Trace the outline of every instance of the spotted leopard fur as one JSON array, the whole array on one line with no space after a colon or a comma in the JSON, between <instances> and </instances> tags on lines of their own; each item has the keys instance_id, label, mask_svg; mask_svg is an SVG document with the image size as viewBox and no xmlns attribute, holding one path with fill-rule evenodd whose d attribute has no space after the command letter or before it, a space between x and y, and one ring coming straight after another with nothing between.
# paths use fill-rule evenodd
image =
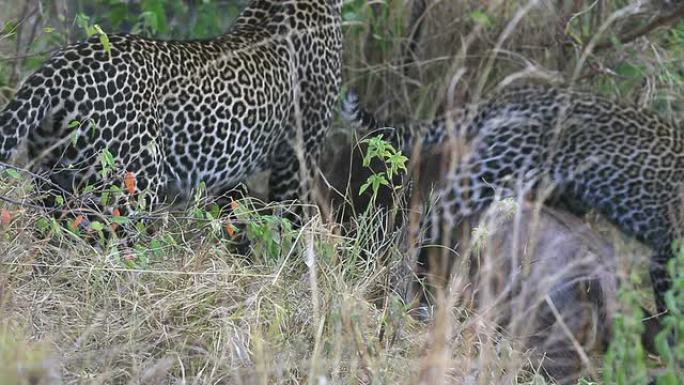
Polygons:
<instances>
[{"instance_id":1,"label":"spotted leopard fur","mask_svg":"<svg viewBox=\"0 0 684 385\"><path fill-rule=\"evenodd\" d=\"M684 131L649 111L619 104L592 94L546 87L531 86L506 90L477 105L466 107L454 115L454 134L467 143L468 150L445 178L446 182L439 192L438 214L430 220L433 229L453 228L486 208L497 196L504 197L533 192L550 182L564 196L588 208L593 208L619 227L624 233L641 241L654 250L650 268L658 311L665 311L664 294L671 284L664 265L673 256L672 243L682 237L682 224L681 196L684 185ZM446 120L438 119L425 124L388 126L389 138L408 151L421 136L424 146L442 142L448 137ZM351 94L344 101L343 109L347 119L366 129L383 126L358 106L358 98Z\"/></svg>"},{"instance_id":2,"label":"spotted leopard fur","mask_svg":"<svg viewBox=\"0 0 684 385\"><path fill-rule=\"evenodd\" d=\"M354 128L368 135L379 135L405 153L409 154L415 148L417 139L422 146L432 146L444 142L448 134L448 122L446 117L438 117L433 121L407 124L390 122L380 122L374 116L361 106L359 97L355 90L351 89L345 92L343 96L340 111L342 119ZM456 122L464 120L469 108L454 111L449 119Z\"/></svg>"},{"instance_id":3,"label":"spotted leopard fur","mask_svg":"<svg viewBox=\"0 0 684 385\"><path fill-rule=\"evenodd\" d=\"M123 34L109 36L111 51L107 53L97 37L62 48L25 81L15 96L0 114L0 160L7 161L26 138L29 156L57 185L69 190L102 181L98 171L98 157L106 149L114 156L120 184L123 175L134 173L138 190L148 190L153 204L163 195L185 198L203 181L210 193L222 193L259 170L270 169L270 194L272 200L289 200L301 195L299 161L295 151L298 137L302 143L308 170L315 161L329 125L339 90L342 35L340 24L341 0L254 0L242 12L228 33L213 39L202 41L164 41ZM75 121L81 123L76 129L69 124Z\"/></svg>"}]
</instances>

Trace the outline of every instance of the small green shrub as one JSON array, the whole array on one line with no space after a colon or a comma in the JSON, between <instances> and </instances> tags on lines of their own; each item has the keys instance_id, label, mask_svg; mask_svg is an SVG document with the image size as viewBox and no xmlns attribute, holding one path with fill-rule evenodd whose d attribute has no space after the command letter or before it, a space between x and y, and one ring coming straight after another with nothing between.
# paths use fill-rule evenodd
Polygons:
<instances>
[{"instance_id":1,"label":"small green shrub","mask_svg":"<svg viewBox=\"0 0 684 385\"><path fill-rule=\"evenodd\" d=\"M662 324L663 328L656 337L656 348L665 367L658 370L656 380L656 385L673 385L684 384L684 272L684 249L681 245L676 248L676 257L670 260L668 264L668 270L672 279L672 288L665 294L665 302L669 312L663 317Z\"/></svg>"},{"instance_id":2,"label":"small green shrub","mask_svg":"<svg viewBox=\"0 0 684 385\"><path fill-rule=\"evenodd\" d=\"M629 385L645 384L649 378L649 364L646 353L642 344L641 337L645 330L643 322L644 314L638 302L639 293L631 287L621 289L620 300L624 310L615 316L611 344L605 358L604 375L605 384ZM652 371L655 377L655 385L673 385L684 384L684 378L682 372L684 365L684 250L681 246L676 248L676 257L669 261L668 270L672 279L672 288L666 293L665 298L668 311L662 318L662 329L655 338L655 344L660 361L656 368ZM630 283L636 285L640 284L639 276L635 273L630 276Z\"/></svg>"},{"instance_id":3,"label":"small green shrub","mask_svg":"<svg viewBox=\"0 0 684 385\"><path fill-rule=\"evenodd\" d=\"M626 385L647 384L647 378L646 353L641 341L641 336L644 330L644 326L642 322L644 315L638 302L638 295L632 287L623 287L619 294L619 300L624 310L614 316L613 327L613 336L607 353L605 357L604 371L603 375L605 384ZM638 274L634 273L630 277L630 283L637 285L640 280Z\"/></svg>"},{"instance_id":4,"label":"small green shrub","mask_svg":"<svg viewBox=\"0 0 684 385\"><path fill-rule=\"evenodd\" d=\"M359 195L363 194L369 187L371 190L371 198L368 208L375 207L377 196L381 186L385 186L397 189L401 186L392 186L391 182L395 176L400 174L401 171L406 171L406 163L408 158L395 148L380 135L369 139L362 140L361 143L366 143L368 147L362 163L364 167L369 167L373 159L378 159L386 165L384 172L372 174L360 188Z\"/></svg>"}]
</instances>

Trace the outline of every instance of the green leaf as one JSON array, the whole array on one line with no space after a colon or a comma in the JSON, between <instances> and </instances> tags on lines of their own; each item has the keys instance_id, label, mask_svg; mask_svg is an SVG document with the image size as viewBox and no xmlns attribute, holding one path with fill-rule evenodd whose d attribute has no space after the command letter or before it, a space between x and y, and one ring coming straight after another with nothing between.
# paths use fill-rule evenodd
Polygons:
<instances>
[{"instance_id":1,"label":"green leaf","mask_svg":"<svg viewBox=\"0 0 684 385\"><path fill-rule=\"evenodd\" d=\"M52 227L52 231L57 234L61 233L61 228L59 225L59 224L55 218L51 218L50 221L50 226Z\"/></svg>"},{"instance_id":2,"label":"green leaf","mask_svg":"<svg viewBox=\"0 0 684 385\"><path fill-rule=\"evenodd\" d=\"M399 173L399 171L407 171L405 164L408 160L408 158L399 152L391 153L387 158L387 163L389 164L388 175L390 178L394 175Z\"/></svg>"},{"instance_id":3,"label":"green leaf","mask_svg":"<svg viewBox=\"0 0 684 385\"><path fill-rule=\"evenodd\" d=\"M113 167L115 163L114 160L114 158L110 151L108 149L104 149L103 152L104 158L108 166Z\"/></svg>"},{"instance_id":4,"label":"green leaf","mask_svg":"<svg viewBox=\"0 0 684 385\"><path fill-rule=\"evenodd\" d=\"M642 66L634 65L627 63L622 63L616 68L616 72L621 76L629 78L639 78L643 75L644 70Z\"/></svg>"},{"instance_id":5,"label":"green leaf","mask_svg":"<svg viewBox=\"0 0 684 385\"><path fill-rule=\"evenodd\" d=\"M219 218L221 211L221 207L217 204L212 204L210 208L209 207L209 211L213 218Z\"/></svg>"},{"instance_id":6,"label":"green leaf","mask_svg":"<svg viewBox=\"0 0 684 385\"><path fill-rule=\"evenodd\" d=\"M192 213L193 218L198 219L203 219L204 217L204 210L197 208L193 210Z\"/></svg>"},{"instance_id":7,"label":"green leaf","mask_svg":"<svg viewBox=\"0 0 684 385\"><path fill-rule=\"evenodd\" d=\"M94 221L90 223L91 230L92 229L99 232L104 230L105 227L104 226L101 222L95 221Z\"/></svg>"},{"instance_id":8,"label":"green leaf","mask_svg":"<svg viewBox=\"0 0 684 385\"><path fill-rule=\"evenodd\" d=\"M75 19L75 23L81 28L85 30L87 36L89 37L91 36L89 27L90 25L89 17L84 14L80 13L76 15Z\"/></svg>"},{"instance_id":9,"label":"green leaf","mask_svg":"<svg viewBox=\"0 0 684 385\"><path fill-rule=\"evenodd\" d=\"M42 217L44 218L39 218L36 223L36 227L39 232L43 233L50 229L50 221L46 218Z\"/></svg>"},{"instance_id":10,"label":"green leaf","mask_svg":"<svg viewBox=\"0 0 684 385\"><path fill-rule=\"evenodd\" d=\"M103 178L114 168L115 164L114 158L110 151L106 148L101 151L100 156L100 164L102 169L100 172L100 174Z\"/></svg>"},{"instance_id":11,"label":"green leaf","mask_svg":"<svg viewBox=\"0 0 684 385\"><path fill-rule=\"evenodd\" d=\"M485 12L477 10L479 11L473 11L470 16L471 18L474 22L487 28L491 27L494 24L492 20L489 15L488 16Z\"/></svg>"},{"instance_id":12,"label":"green leaf","mask_svg":"<svg viewBox=\"0 0 684 385\"><path fill-rule=\"evenodd\" d=\"M125 216L116 216L111 218L111 221L116 224L121 225L125 225L129 223L130 221L131 220L127 217Z\"/></svg>"},{"instance_id":13,"label":"green leaf","mask_svg":"<svg viewBox=\"0 0 684 385\"><path fill-rule=\"evenodd\" d=\"M7 176L13 179L21 179L21 175L19 173L16 169L8 168L4 171Z\"/></svg>"},{"instance_id":14,"label":"green leaf","mask_svg":"<svg viewBox=\"0 0 684 385\"><path fill-rule=\"evenodd\" d=\"M167 234L162 237L164 241L167 245L176 246L177 244L177 243L173 235L169 233L170 234Z\"/></svg>"},{"instance_id":15,"label":"green leaf","mask_svg":"<svg viewBox=\"0 0 684 385\"><path fill-rule=\"evenodd\" d=\"M97 23L93 27L96 32L98 35L100 43L102 44L105 51L108 55L111 55L111 47L110 42L108 36Z\"/></svg>"},{"instance_id":16,"label":"green leaf","mask_svg":"<svg viewBox=\"0 0 684 385\"><path fill-rule=\"evenodd\" d=\"M103 191L100 198L100 203L104 206L108 205L110 196L110 192L108 191Z\"/></svg>"},{"instance_id":17,"label":"green leaf","mask_svg":"<svg viewBox=\"0 0 684 385\"><path fill-rule=\"evenodd\" d=\"M361 195L367 190L370 185L370 180L368 180L360 187L359 191L359 195Z\"/></svg>"},{"instance_id":18,"label":"green leaf","mask_svg":"<svg viewBox=\"0 0 684 385\"><path fill-rule=\"evenodd\" d=\"M16 34L17 28L19 24L16 20L9 20L4 23L4 24L2 28L2 33L8 37L14 36Z\"/></svg>"},{"instance_id":19,"label":"green leaf","mask_svg":"<svg viewBox=\"0 0 684 385\"><path fill-rule=\"evenodd\" d=\"M95 137L97 126L94 119L91 118L89 121L91 132L91 136Z\"/></svg>"},{"instance_id":20,"label":"green leaf","mask_svg":"<svg viewBox=\"0 0 684 385\"><path fill-rule=\"evenodd\" d=\"M150 249L155 256L157 257L161 257L162 255L162 247L163 247L160 241L156 239L153 239L150 243Z\"/></svg>"},{"instance_id":21,"label":"green leaf","mask_svg":"<svg viewBox=\"0 0 684 385\"><path fill-rule=\"evenodd\" d=\"M116 185L112 185L109 190L114 197L117 197L121 195L123 190L118 186Z\"/></svg>"}]
</instances>

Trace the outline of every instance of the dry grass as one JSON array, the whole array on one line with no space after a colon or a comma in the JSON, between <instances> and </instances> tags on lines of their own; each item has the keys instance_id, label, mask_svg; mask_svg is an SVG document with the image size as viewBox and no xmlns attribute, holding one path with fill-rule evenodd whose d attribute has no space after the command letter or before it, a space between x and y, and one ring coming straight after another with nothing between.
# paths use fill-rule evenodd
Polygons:
<instances>
[{"instance_id":1,"label":"dry grass","mask_svg":"<svg viewBox=\"0 0 684 385\"><path fill-rule=\"evenodd\" d=\"M499 329L499 314L491 311L501 300L501 292L475 298L473 286L501 276L473 276L462 271L452 276L450 291L437 293L431 321L423 321L406 297L405 283L412 278L413 256L402 244L402 231L380 237L374 232L385 219L356 217L361 232L350 238L340 235L339 225L327 221L328 215L317 215L293 236L296 242L270 258L249 259L234 253L228 241L214 235L210 227L191 222L160 224L156 236L173 235L177 243L150 255L147 262L130 265L110 249L100 250L63 232L43 239L36 231L38 212L5 203L13 218L0 229L0 384L267 384L271 383L456 384L544 384L539 363L523 339ZM407 61L407 37L416 26L411 7L420 1L387 0L360 9L357 22L347 22L345 84L359 88L365 104L381 115L401 118L428 118L516 78L570 83L655 108L674 119L680 118L683 93L672 64L682 59L665 30L656 31L621 48L608 47L595 51L585 48L595 34L598 44L657 18L658 9L645 7L635 14L624 11L627 1L592 1L558 2L428 0L415 50ZM28 187L10 178L0 180L0 195L22 198ZM633 269L633 259L620 259L616 269L621 276ZM472 14L481 9L489 21L479 27ZM601 359L590 357L592 372L600 372ZM14 53L3 41L2 56ZM527 320L514 314L509 324ZM610 232L609 241L623 239ZM616 68L639 68L635 73ZM604 35L594 33L606 27Z\"/></svg>"},{"instance_id":2,"label":"dry grass","mask_svg":"<svg viewBox=\"0 0 684 385\"><path fill-rule=\"evenodd\" d=\"M231 253L226 241L192 240L164 251L143 267L126 267L120 258L97 251L84 242L57 235L48 241L36 237L32 215L22 215L3 228L0 257L2 264L2 312L0 384L69 384L190 384L341 383L424 384L443 383L464 384L545 383L537 374L541 365L523 336L536 331L531 323L536 310L525 302L541 301L557 281L550 275L544 285L538 278L557 266L553 259L532 272L533 280L523 285L526 299L513 314L506 303L509 288L491 292L490 282L505 282L507 275L499 266L483 270L474 282L465 269L454 275L449 297L438 294L433 322L424 322L405 300L401 287L390 285L394 274L404 274L405 253L390 245L379 251L378 239L343 238L316 220L298 232L299 242L275 259L258 264ZM594 254L581 254L574 233L548 233L548 219L545 225L547 254L533 254L533 258L549 258L559 247L577 260L555 273L560 277L576 273L571 266L585 266L584 275L606 266L596 263ZM495 263L508 254L494 251L481 259ZM498 330L505 313L511 330L503 334ZM511 251L511 240L487 242ZM511 223L490 233L494 238L499 230L510 237ZM601 368L600 360L592 359L593 371ZM602 238L592 237L581 242L603 242ZM380 252L389 254L378 264ZM578 322L574 313L566 319ZM480 293L474 303L472 293Z\"/></svg>"},{"instance_id":3,"label":"dry grass","mask_svg":"<svg viewBox=\"0 0 684 385\"><path fill-rule=\"evenodd\" d=\"M350 267L332 247L355 249L354 240L341 240L319 224L302 230L303 238L292 257L257 265L227 251L223 243L193 242L168 251L144 268L125 268L117 258L96 251L86 244L59 237L50 241L37 239L32 230L32 216L23 216L2 229L2 338L0 378L3 384L35 383L31 378L40 378L52 385L61 372L63 383L119 383L154 384L183 383L291 383L314 382L414 383L433 360L431 345L445 345L449 357L470 367L476 364L469 358L480 342L493 338L492 330L470 330L472 325L455 323L449 341L433 341L432 327L413 320L401 298L385 286L388 266L362 262ZM453 373L454 379L468 373Z\"/></svg>"}]
</instances>

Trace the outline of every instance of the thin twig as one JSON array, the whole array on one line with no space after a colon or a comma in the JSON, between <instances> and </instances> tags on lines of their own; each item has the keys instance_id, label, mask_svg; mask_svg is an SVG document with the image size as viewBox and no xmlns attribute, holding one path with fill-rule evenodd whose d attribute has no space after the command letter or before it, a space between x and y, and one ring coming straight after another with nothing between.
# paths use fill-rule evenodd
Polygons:
<instances>
[{"instance_id":1,"label":"thin twig","mask_svg":"<svg viewBox=\"0 0 684 385\"><path fill-rule=\"evenodd\" d=\"M21 202L5 196L1 195L0 196L0 201L3 201L12 205L18 206L22 206L40 210L45 210L46 208L42 206L26 202Z\"/></svg>"},{"instance_id":2,"label":"thin twig","mask_svg":"<svg viewBox=\"0 0 684 385\"><path fill-rule=\"evenodd\" d=\"M53 49L52 49L34 53L29 54L12 56L8 57L0 57L0 62L7 62L18 61L30 58L41 57L46 56L44 55L49 55L59 49L57 48Z\"/></svg>"},{"instance_id":3,"label":"thin twig","mask_svg":"<svg viewBox=\"0 0 684 385\"><path fill-rule=\"evenodd\" d=\"M640 28L626 34L618 38L618 40L621 44L625 44L637 39L638 38L646 35L658 28L668 26L679 19L684 18L684 6L680 6L677 10L667 15L656 18L648 24ZM600 50L610 48L614 46L614 41L607 41L596 45L594 48L594 52Z\"/></svg>"}]
</instances>

